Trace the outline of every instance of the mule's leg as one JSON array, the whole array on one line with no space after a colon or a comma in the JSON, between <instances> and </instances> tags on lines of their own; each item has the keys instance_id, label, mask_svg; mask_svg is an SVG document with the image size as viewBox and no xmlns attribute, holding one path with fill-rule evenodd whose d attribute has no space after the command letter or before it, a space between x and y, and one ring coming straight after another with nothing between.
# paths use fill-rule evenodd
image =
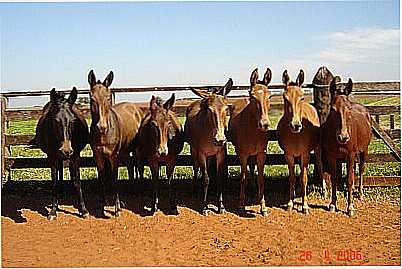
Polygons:
<instances>
[{"instance_id":1,"label":"mule's leg","mask_svg":"<svg viewBox=\"0 0 402 269\"><path fill-rule=\"evenodd\" d=\"M362 151L360 155L359 166L359 200L363 200L363 177L365 169L365 164L367 157L367 151Z\"/></svg>"},{"instance_id":2,"label":"mule's leg","mask_svg":"<svg viewBox=\"0 0 402 269\"><path fill-rule=\"evenodd\" d=\"M57 163L53 163L51 168L52 186L52 208L48 216L48 220L52 220L56 218L57 217L57 213L56 213L58 206L58 201L57 197L58 193L58 175L59 177L58 169L58 165Z\"/></svg>"},{"instance_id":3,"label":"mule's leg","mask_svg":"<svg viewBox=\"0 0 402 269\"><path fill-rule=\"evenodd\" d=\"M267 209L265 203L265 187L264 172L264 168L266 156L265 152L261 152L257 153L257 160L258 180L258 200L260 204L260 212L263 216L267 216Z\"/></svg>"},{"instance_id":4,"label":"mule's leg","mask_svg":"<svg viewBox=\"0 0 402 269\"><path fill-rule=\"evenodd\" d=\"M240 153L239 156L241 168L240 183L240 190L239 209L241 213L245 213L245 191L246 181L247 165L247 161L248 157L246 154L242 153Z\"/></svg>"},{"instance_id":5,"label":"mule's leg","mask_svg":"<svg viewBox=\"0 0 402 269\"><path fill-rule=\"evenodd\" d=\"M156 213L158 209L158 205L159 201L158 199L159 187L159 165L157 160L155 161L151 161L150 164L151 171L152 177L153 193L153 197L154 199L152 209L153 213Z\"/></svg>"},{"instance_id":6,"label":"mule's leg","mask_svg":"<svg viewBox=\"0 0 402 269\"><path fill-rule=\"evenodd\" d=\"M327 197L328 193L325 176L324 173L322 158L322 152L321 147L319 144L314 150L315 157L316 159L315 166L315 170L317 175L315 176L319 177L319 181L321 181L322 187L322 197L325 199Z\"/></svg>"},{"instance_id":7,"label":"mule's leg","mask_svg":"<svg viewBox=\"0 0 402 269\"><path fill-rule=\"evenodd\" d=\"M176 158L173 158L166 162L166 168L168 180L169 188L169 196L170 212L171 214L176 215L178 214L176 202L176 196L175 181L173 178L174 171L176 160Z\"/></svg>"},{"instance_id":8,"label":"mule's leg","mask_svg":"<svg viewBox=\"0 0 402 269\"><path fill-rule=\"evenodd\" d=\"M134 157L132 157L128 155L125 159L126 166L128 171L129 180L133 183L135 175L134 177L135 162Z\"/></svg>"},{"instance_id":9,"label":"mule's leg","mask_svg":"<svg viewBox=\"0 0 402 269\"><path fill-rule=\"evenodd\" d=\"M70 171L70 178L73 182L74 187L77 194L78 194L79 204L79 211L82 215L84 219L85 218L89 217L89 213L85 205L82 192L80 179L79 164L79 156L77 155L78 156L73 156L70 160L69 173Z\"/></svg>"},{"instance_id":10,"label":"mule's leg","mask_svg":"<svg viewBox=\"0 0 402 269\"><path fill-rule=\"evenodd\" d=\"M301 174L300 174L302 190L302 201L303 207L302 205L302 210L304 214L309 214L309 208L307 202L307 184L308 180L307 173L308 169L309 157L308 152L306 155L302 155L301 158Z\"/></svg>"},{"instance_id":11,"label":"mule's leg","mask_svg":"<svg viewBox=\"0 0 402 269\"><path fill-rule=\"evenodd\" d=\"M105 159L101 156L97 154L95 154L95 160L97 168L98 174L98 204L99 202L98 214L101 216L105 216L104 212L104 208L106 204L105 189L104 182L106 178L106 174Z\"/></svg>"},{"instance_id":12,"label":"mule's leg","mask_svg":"<svg viewBox=\"0 0 402 269\"><path fill-rule=\"evenodd\" d=\"M334 212L336 211L337 193L336 195L337 189L338 181L337 166L337 162L336 158L333 158L328 160L329 164L329 170L331 181L332 188L331 193L331 202L329 206L329 210L330 212Z\"/></svg>"},{"instance_id":13,"label":"mule's leg","mask_svg":"<svg viewBox=\"0 0 402 269\"><path fill-rule=\"evenodd\" d=\"M285 153L285 158L288 166L289 176L289 201L287 205L287 209L288 211L292 211L293 207L293 202L295 194L295 180L296 182L295 172L294 157Z\"/></svg>"},{"instance_id":14,"label":"mule's leg","mask_svg":"<svg viewBox=\"0 0 402 269\"><path fill-rule=\"evenodd\" d=\"M253 192L257 189L257 183L256 185L257 180L255 176L255 172L256 160L255 158L250 156L248 159L249 168L250 172L249 184L250 188Z\"/></svg>"},{"instance_id":15,"label":"mule's leg","mask_svg":"<svg viewBox=\"0 0 402 269\"><path fill-rule=\"evenodd\" d=\"M348 199L348 203L347 212L349 216L353 216L354 215L353 198L353 188L355 172L354 169L355 163L355 159L354 154L349 154L352 155L348 157L347 162L347 171L348 169L347 178L347 185Z\"/></svg>"},{"instance_id":16,"label":"mule's leg","mask_svg":"<svg viewBox=\"0 0 402 269\"><path fill-rule=\"evenodd\" d=\"M206 156L201 153L200 153L198 157L198 163L200 167L202 175L203 181L203 194L202 213L205 216L209 215L208 214L208 209L207 198L209 183L209 177L207 169L207 163Z\"/></svg>"},{"instance_id":17,"label":"mule's leg","mask_svg":"<svg viewBox=\"0 0 402 269\"><path fill-rule=\"evenodd\" d=\"M118 217L121 215L121 210L122 212L120 201L117 187L118 179L118 169L119 159L116 157L110 160L110 176L113 194L115 198L115 216Z\"/></svg>"},{"instance_id":18,"label":"mule's leg","mask_svg":"<svg viewBox=\"0 0 402 269\"><path fill-rule=\"evenodd\" d=\"M193 174L192 187L192 191L193 197L195 197L198 191L198 172L199 168L198 159L197 159L198 157L197 152L191 146L191 154L193 161Z\"/></svg>"},{"instance_id":19,"label":"mule's leg","mask_svg":"<svg viewBox=\"0 0 402 269\"><path fill-rule=\"evenodd\" d=\"M224 179L224 174L225 174L223 170L224 169L225 155L224 151L226 150L225 146L221 151L216 154L216 179L217 185L218 205L218 213L221 214L225 212L225 209L223 203L223 189L225 178Z\"/></svg>"}]
</instances>

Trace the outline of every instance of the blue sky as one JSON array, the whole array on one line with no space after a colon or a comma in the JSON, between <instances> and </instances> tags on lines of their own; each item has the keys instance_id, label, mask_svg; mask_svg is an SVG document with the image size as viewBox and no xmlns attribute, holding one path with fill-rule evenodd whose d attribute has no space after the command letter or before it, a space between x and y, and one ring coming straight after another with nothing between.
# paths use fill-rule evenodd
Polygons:
<instances>
[{"instance_id":1,"label":"blue sky","mask_svg":"<svg viewBox=\"0 0 402 269\"><path fill-rule=\"evenodd\" d=\"M193 85L224 84L229 77L233 78L235 84L244 85L248 83L251 70L258 66L261 71L268 66L273 70L273 83L280 83L283 69L287 68L294 79L300 68L304 69L308 83L320 65L325 65L345 80L350 76L355 80L399 80L400 69L399 42L399 1L363 1L279 2L153 2L87 3L0 3L1 25L1 90L45 90L53 88L87 87L87 73L92 68L101 80L112 69L116 75L112 87L159 85Z\"/></svg>"}]
</instances>

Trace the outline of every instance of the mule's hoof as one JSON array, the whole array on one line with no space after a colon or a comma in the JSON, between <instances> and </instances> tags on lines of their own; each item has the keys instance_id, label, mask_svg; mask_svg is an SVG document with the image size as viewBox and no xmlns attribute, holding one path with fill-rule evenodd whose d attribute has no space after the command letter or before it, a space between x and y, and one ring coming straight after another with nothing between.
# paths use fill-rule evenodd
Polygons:
<instances>
[{"instance_id":1,"label":"mule's hoof","mask_svg":"<svg viewBox=\"0 0 402 269\"><path fill-rule=\"evenodd\" d=\"M268 216L268 212L266 209L261 211L261 215L264 217L267 217Z\"/></svg>"},{"instance_id":2,"label":"mule's hoof","mask_svg":"<svg viewBox=\"0 0 402 269\"><path fill-rule=\"evenodd\" d=\"M293 204L289 205L291 204L288 204L286 209L287 209L288 212L291 212L293 209Z\"/></svg>"},{"instance_id":3,"label":"mule's hoof","mask_svg":"<svg viewBox=\"0 0 402 269\"><path fill-rule=\"evenodd\" d=\"M332 212L336 212L336 206L332 204L329 206L329 211Z\"/></svg>"},{"instance_id":4,"label":"mule's hoof","mask_svg":"<svg viewBox=\"0 0 402 269\"><path fill-rule=\"evenodd\" d=\"M218 214L224 214L225 213L225 209L222 205L222 207L219 207L218 210Z\"/></svg>"},{"instance_id":5,"label":"mule's hoof","mask_svg":"<svg viewBox=\"0 0 402 269\"><path fill-rule=\"evenodd\" d=\"M88 219L90 215L89 216L89 212L84 212L83 214L82 212L82 216L84 219Z\"/></svg>"},{"instance_id":6,"label":"mule's hoof","mask_svg":"<svg viewBox=\"0 0 402 269\"><path fill-rule=\"evenodd\" d=\"M204 208L202 211L202 215L204 216L208 216L208 209Z\"/></svg>"},{"instance_id":7,"label":"mule's hoof","mask_svg":"<svg viewBox=\"0 0 402 269\"><path fill-rule=\"evenodd\" d=\"M303 207L302 210L303 214L308 215L309 213L309 208L307 207Z\"/></svg>"},{"instance_id":8,"label":"mule's hoof","mask_svg":"<svg viewBox=\"0 0 402 269\"><path fill-rule=\"evenodd\" d=\"M115 217L120 217L122 213L120 210L116 210L118 211L115 211Z\"/></svg>"},{"instance_id":9,"label":"mule's hoof","mask_svg":"<svg viewBox=\"0 0 402 269\"><path fill-rule=\"evenodd\" d=\"M178 215L178 211L176 207L172 207L170 210L170 214L173 215Z\"/></svg>"},{"instance_id":10,"label":"mule's hoof","mask_svg":"<svg viewBox=\"0 0 402 269\"><path fill-rule=\"evenodd\" d=\"M348 214L349 217L353 217L355 215L355 211L353 208L352 210L348 210L347 214Z\"/></svg>"},{"instance_id":11,"label":"mule's hoof","mask_svg":"<svg viewBox=\"0 0 402 269\"><path fill-rule=\"evenodd\" d=\"M57 216L54 214L49 214L47 218L50 222L51 221L55 219L56 219Z\"/></svg>"}]
</instances>

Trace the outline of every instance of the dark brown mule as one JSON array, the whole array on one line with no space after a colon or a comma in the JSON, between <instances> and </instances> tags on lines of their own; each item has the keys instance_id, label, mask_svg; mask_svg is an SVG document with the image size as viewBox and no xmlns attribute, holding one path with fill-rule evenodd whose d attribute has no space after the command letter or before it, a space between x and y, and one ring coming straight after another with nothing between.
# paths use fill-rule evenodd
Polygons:
<instances>
[{"instance_id":1,"label":"dark brown mule","mask_svg":"<svg viewBox=\"0 0 402 269\"><path fill-rule=\"evenodd\" d=\"M371 118L367 109L361 105L350 101L348 96L352 90L353 84L351 78L344 88L340 90L336 88L336 79L333 79L330 86L331 96L331 110L327 120L322 129L322 137L323 159L326 165L324 166L331 176L332 190L332 199L329 208L332 213L336 210L336 190L340 174L336 172L336 165L337 159L346 159L347 165L347 181L348 201L347 212L350 217L354 214L352 191L354 186L354 169L356 157L359 159L359 171L360 177L359 192L362 196L362 182L365 165L368 153L368 146L371 140Z\"/></svg>"},{"instance_id":2,"label":"dark brown mule","mask_svg":"<svg viewBox=\"0 0 402 269\"><path fill-rule=\"evenodd\" d=\"M66 100L62 92L56 92L54 87L50 94L50 102L46 104L43 110L43 114L39 120L36 129L36 137L30 142L41 148L47 155L48 162L51 168L52 184L52 208L48 216L49 221L53 219L57 216L58 200L57 196L60 188L60 182L63 178L63 160L69 160L69 165L70 177L79 196L79 210L83 217L88 217L89 215L84 202L81 188L79 168L80 153L88 142L88 127L85 119L74 104L77 98L77 90L75 86Z\"/></svg>"},{"instance_id":3,"label":"dark brown mule","mask_svg":"<svg viewBox=\"0 0 402 269\"><path fill-rule=\"evenodd\" d=\"M331 96L329 86L334 76L325 66L321 66L318 70L313 79L313 96L314 106L317 111L321 127L327 119L330 112L331 102ZM327 197L327 184L330 182L329 175L323 171L322 161L321 134L320 137L320 142L318 147L314 151L316 159L316 166L318 174L317 176L320 178L322 186L322 193L323 197Z\"/></svg>"},{"instance_id":4,"label":"dark brown mule","mask_svg":"<svg viewBox=\"0 0 402 269\"><path fill-rule=\"evenodd\" d=\"M188 141L190 145L191 153L194 163L194 177L193 182L196 182L198 171L200 167L204 183L204 193L202 214L208 215L207 197L209 182L209 177L207 169L207 157L216 156L218 203L218 213L224 213L223 198L223 177L224 162L226 154L226 140L225 132L227 123L228 105L227 95L230 91L233 84L232 79L229 79L225 86L212 92L198 89L191 89L194 93L203 99L195 101L189 105L186 112L185 133Z\"/></svg>"},{"instance_id":5,"label":"dark brown mule","mask_svg":"<svg viewBox=\"0 0 402 269\"><path fill-rule=\"evenodd\" d=\"M319 140L319 129L320 125L318 115L316 109L307 102L304 101L302 86L304 79L304 73L301 69L297 78L296 83L290 81L287 71L285 70L282 78L285 88L283 95L284 101L284 114L281 118L278 124L278 141L280 146L284 151L286 161L288 165L289 173L289 183L290 187L289 194L288 210L292 211L295 194L295 183L296 179L294 170L295 168L295 159L300 158L301 177L303 213L308 214L309 208L306 199L307 175L309 160L309 153L318 146Z\"/></svg>"},{"instance_id":6,"label":"dark brown mule","mask_svg":"<svg viewBox=\"0 0 402 269\"><path fill-rule=\"evenodd\" d=\"M150 102L150 111L143 119L135 141L136 155L140 162L147 160L151 169L154 194L153 212L158 211L159 173L159 163L163 161L166 165L167 176L169 184L169 191L170 213L178 215L175 198L175 191L173 187L173 174L177 157L183 148L184 142L184 134L180 123L175 113L171 110L175 101L175 96L173 93L171 98L163 104L161 99L153 96Z\"/></svg>"},{"instance_id":7,"label":"dark brown mule","mask_svg":"<svg viewBox=\"0 0 402 269\"><path fill-rule=\"evenodd\" d=\"M270 126L270 122L268 115L270 104L269 100L271 96L267 86L271 80L272 75L271 71L268 67L262 81L258 81L258 68L253 71L250 78L250 89L248 98L236 100L233 104L233 108L229 123L229 130L232 142L235 147L236 152L239 157L241 166L240 187L240 212L245 213L245 191L247 167L248 159L252 156L256 156L258 173L258 201L260 204L260 211L263 216L267 216L267 210L265 205L264 188L265 184L264 179L264 167L266 156L266 150L268 142L268 138L267 131ZM252 174L254 170L254 166L250 165L250 170Z\"/></svg>"},{"instance_id":8,"label":"dark brown mule","mask_svg":"<svg viewBox=\"0 0 402 269\"><path fill-rule=\"evenodd\" d=\"M129 158L130 144L136 135L140 125L143 115L142 111L133 104L126 102L112 105L112 94L108 87L111 85L113 78L113 72L110 72L103 83L97 81L93 71L91 70L88 76L88 81L90 85L90 102L92 121L90 129L90 143L94 156L98 171L98 179L102 190L103 198L100 203L101 215L104 215L105 195L105 181L111 181L112 187L115 197L115 213L117 217L121 211L119 197L115 187L118 175L118 169L119 159L128 163ZM133 173L131 165L127 169Z\"/></svg>"}]
</instances>

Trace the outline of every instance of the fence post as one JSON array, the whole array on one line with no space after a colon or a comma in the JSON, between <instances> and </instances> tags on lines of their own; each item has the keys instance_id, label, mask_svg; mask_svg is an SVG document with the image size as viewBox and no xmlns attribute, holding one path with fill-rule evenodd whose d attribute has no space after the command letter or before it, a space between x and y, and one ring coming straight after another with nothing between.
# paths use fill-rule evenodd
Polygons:
<instances>
[{"instance_id":1,"label":"fence post","mask_svg":"<svg viewBox=\"0 0 402 269\"><path fill-rule=\"evenodd\" d=\"M7 148L5 144L6 123L7 118L5 112L7 104L7 101L5 97L1 97L0 103L1 115L1 131L0 129L1 135L1 145L0 149L1 161L1 176L2 186L4 185L6 178L6 158L8 154L7 153Z\"/></svg>"},{"instance_id":2,"label":"fence post","mask_svg":"<svg viewBox=\"0 0 402 269\"><path fill-rule=\"evenodd\" d=\"M393 130L395 126L394 114L391 114L390 117L390 129Z\"/></svg>"}]
</instances>

